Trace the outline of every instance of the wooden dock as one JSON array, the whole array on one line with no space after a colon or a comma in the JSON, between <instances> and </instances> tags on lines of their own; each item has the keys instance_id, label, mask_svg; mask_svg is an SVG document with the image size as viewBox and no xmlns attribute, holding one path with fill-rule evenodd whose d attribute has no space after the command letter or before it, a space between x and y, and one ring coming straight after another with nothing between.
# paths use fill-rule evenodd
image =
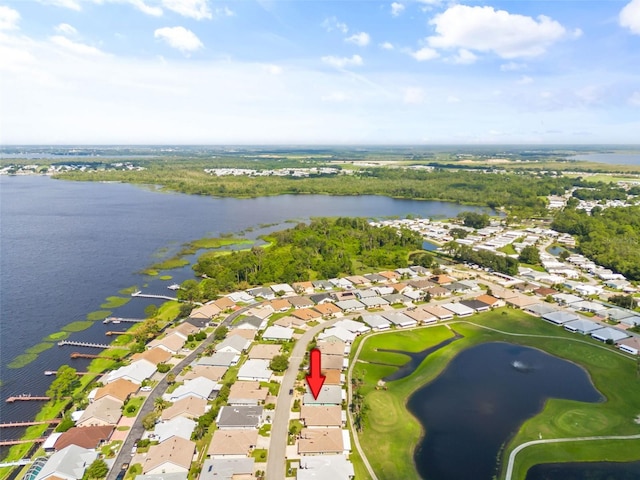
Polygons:
<instances>
[{"instance_id":1,"label":"wooden dock","mask_svg":"<svg viewBox=\"0 0 640 480\"><path fill-rule=\"evenodd\" d=\"M125 335L129 333L127 332L112 331L108 331L104 334L108 336L117 335Z\"/></svg>"},{"instance_id":2,"label":"wooden dock","mask_svg":"<svg viewBox=\"0 0 640 480\"><path fill-rule=\"evenodd\" d=\"M53 420L35 421L12 422L4 423L0 424L0 428L4 428L19 427L36 425L47 424L59 424L61 421L61 419L51 419Z\"/></svg>"},{"instance_id":3,"label":"wooden dock","mask_svg":"<svg viewBox=\"0 0 640 480\"><path fill-rule=\"evenodd\" d=\"M59 342L58 341L58 346L64 346L68 345L85 347L106 349L113 348L115 348L113 346L105 344L92 343L75 341L64 340Z\"/></svg>"},{"instance_id":4,"label":"wooden dock","mask_svg":"<svg viewBox=\"0 0 640 480\"><path fill-rule=\"evenodd\" d=\"M138 291L131 294L132 297L149 298L160 299L172 301L176 301L179 300L175 297L173 297L162 295L148 294L144 294L140 291Z\"/></svg>"},{"instance_id":5,"label":"wooden dock","mask_svg":"<svg viewBox=\"0 0 640 480\"><path fill-rule=\"evenodd\" d=\"M92 354L88 354L77 352L73 352L70 356L71 359L84 358L91 359L102 358L104 358L99 355Z\"/></svg>"},{"instance_id":6,"label":"wooden dock","mask_svg":"<svg viewBox=\"0 0 640 480\"><path fill-rule=\"evenodd\" d=\"M22 444L33 443L42 443L47 439L45 438L35 438L37 439L25 440L6 440L0 441L0 446L6 446Z\"/></svg>"},{"instance_id":7,"label":"wooden dock","mask_svg":"<svg viewBox=\"0 0 640 480\"><path fill-rule=\"evenodd\" d=\"M110 317L107 317L107 318L103 320L103 324L107 324L112 323L116 324L119 323L140 323L145 321L145 319L135 318Z\"/></svg>"},{"instance_id":8,"label":"wooden dock","mask_svg":"<svg viewBox=\"0 0 640 480\"><path fill-rule=\"evenodd\" d=\"M33 396L29 394L21 394L23 395L7 397L6 402L7 403L13 403L17 401L47 401L51 399L50 397L46 396Z\"/></svg>"}]
</instances>

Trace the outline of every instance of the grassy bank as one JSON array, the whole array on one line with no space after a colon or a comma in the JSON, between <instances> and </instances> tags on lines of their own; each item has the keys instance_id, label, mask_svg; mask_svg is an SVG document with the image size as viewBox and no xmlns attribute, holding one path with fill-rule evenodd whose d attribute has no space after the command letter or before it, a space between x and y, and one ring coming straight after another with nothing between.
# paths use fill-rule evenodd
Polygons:
<instances>
[{"instance_id":1,"label":"grassy bank","mask_svg":"<svg viewBox=\"0 0 640 480\"><path fill-rule=\"evenodd\" d=\"M380 479L416 478L417 474L413 465L413 453L420 436L424 433L421 426L406 408L406 401L414 391L437 377L457 354L467 348L487 341L502 341L535 347L583 366L589 373L596 387L607 399L605 403L594 404L552 399L548 401L541 413L526 421L504 451L504 459L516 445L539 438L540 433L546 438L560 438L590 435L622 435L640 433L640 426L632 421L640 412L640 382L636 373L636 362L612 349L585 337L573 334L519 311L503 309L475 316L468 321L454 321L451 326L465 337L450 344L429 356L411 376L386 384L387 390L375 389L378 380L394 371L395 367L358 362L353 371L354 378L364 378L364 384L361 388L368 410L360 440L369 460ZM392 332L357 340L351 351L356 352L360 342L365 341L361 359L383 358L396 365L400 363L401 355L375 353L374 348L379 347L416 351L435 345L450 335L445 326L440 325L406 332ZM523 480L527 469L533 464L550 461L603 460L610 457L587 444L574 443L561 446L545 446L522 452L517 459L514 479ZM610 441L615 447L617 459L640 459L640 450L633 450L634 442Z\"/></svg>"}]
</instances>

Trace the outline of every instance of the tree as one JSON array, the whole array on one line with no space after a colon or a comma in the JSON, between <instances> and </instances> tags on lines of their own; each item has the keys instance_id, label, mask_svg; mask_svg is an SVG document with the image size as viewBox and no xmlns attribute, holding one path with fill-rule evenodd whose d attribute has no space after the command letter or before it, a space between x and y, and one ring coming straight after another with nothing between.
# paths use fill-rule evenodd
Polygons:
<instances>
[{"instance_id":1,"label":"tree","mask_svg":"<svg viewBox=\"0 0 640 480\"><path fill-rule=\"evenodd\" d=\"M152 430L155 426L155 424L159 417L158 413L152 411L146 415L145 416L142 420L142 424L145 429L148 430Z\"/></svg>"},{"instance_id":2,"label":"tree","mask_svg":"<svg viewBox=\"0 0 640 480\"><path fill-rule=\"evenodd\" d=\"M193 279L188 279L181 284L181 288L177 292L177 299L188 302L196 302L201 300L201 293L199 285L197 281Z\"/></svg>"},{"instance_id":3,"label":"tree","mask_svg":"<svg viewBox=\"0 0 640 480\"><path fill-rule=\"evenodd\" d=\"M474 212L470 212L461 212L458 216L458 218L462 219L465 226L471 227L476 229L480 229L489 226L490 222L490 217L486 214L482 214Z\"/></svg>"},{"instance_id":4,"label":"tree","mask_svg":"<svg viewBox=\"0 0 640 480\"><path fill-rule=\"evenodd\" d=\"M226 336L228 332L228 328L226 326L222 325L215 330L214 335L214 339L215 341L219 341L223 340Z\"/></svg>"},{"instance_id":5,"label":"tree","mask_svg":"<svg viewBox=\"0 0 640 480\"><path fill-rule=\"evenodd\" d=\"M569 258L570 254L568 251L563 249L558 255L561 260L565 261Z\"/></svg>"},{"instance_id":6,"label":"tree","mask_svg":"<svg viewBox=\"0 0 640 480\"><path fill-rule=\"evenodd\" d=\"M285 371L288 367L289 363L287 357L283 355L274 356L269 365L270 369L276 372L281 372Z\"/></svg>"},{"instance_id":7,"label":"tree","mask_svg":"<svg viewBox=\"0 0 640 480\"><path fill-rule=\"evenodd\" d=\"M170 371L172 367L171 366L171 365L165 363L161 363L157 365L157 371L160 373L166 373Z\"/></svg>"},{"instance_id":8,"label":"tree","mask_svg":"<svg viewBox=\"0 0 640 480\"><path fill-rule=\"evenodd\" d=\"M84 480L92 480L106 478L109 468L104 460L98 458L88 467L84 474L82 478Z\"/></svg>"},{"instance_id":9,"label":"tree","mask_svg":"<svg viewBox=\"0 0 640 480\"><path fill-rule=\"evenodd\" d=\"M521 263L536 265L540 263L540 256L538 248L534 246L527 246L522 249L518 259Z\"/></svg>"},{"instance_id":10,"label":"tree","mask_svg":"<svg viewBox=\"0 0 640 480\"><path fill-rule=\"evenodd\" d=\"M71 428L74 427L75 423L70 417L65 416L55 429L55 432L65 432Z\"/></svg>"},{"instance_id":11,"label":"tree","mask_svg":"<svg viewBox=\"0 0 640 480\"><path fill-rule=\"evenodd\" d=\"M158 312L158 309L156 305L152 304L151 304L146 307L145 307L144 311L146 318L152 318L156 316Z\"/></svg>"},{"instance_id":12,"label":"tree","mask_svg":"<svg viewBox=\"0 0 640 480\"><path fill-rule=\"evenodd\" d=\"M637 308L638 302L634 299L632 295L614 295L609 298L609 302L614 304L623 308L632 309Z\"/></svg>"},{"instance_id":13,"label":"tree","mask_svg":"<svg viewBox=\"0 0 640 480\"><path fill-rule=\"evenodd\" d=\"M46 393L50 397L57 401L64 397L70 396L75 388L81 384L78 378L76 369L73 368L67 365L61 365L58 370L55 378Z\"/></svg>"}]
</instances>

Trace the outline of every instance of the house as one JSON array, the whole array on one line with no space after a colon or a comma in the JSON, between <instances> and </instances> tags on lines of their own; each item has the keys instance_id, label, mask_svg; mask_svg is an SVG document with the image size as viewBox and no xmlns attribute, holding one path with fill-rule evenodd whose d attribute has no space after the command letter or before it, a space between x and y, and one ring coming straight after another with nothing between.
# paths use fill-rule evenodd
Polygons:
<instances>
[{"instance_id":1,"label":"house","mask_svg":"<svg viewBox=\"0 0 640 480\"><path fill-rule=\"evenodd\" d=\"M604 311L600 312L600 314L605 316L610 319L618 322L630 317L637 315L631 311L618 308L611 308Z\"/></svg>"},{"instance_id":2,"label":"house","mask_svg":"<svg viewBox=\"0 0 640 480\"><path fill-rule=\"evenodd\" d=\"M229 405L259 405L264 403L269 393L269 389L260 387L260 383L255 381L235 381L231 387L228 399Z\"/></svg>"},{"instance_id":3,"label":"house","mask_svg":"<svg viewBox=\"0 0 640 480\"><path fill-rule=\"evenodd\" d=\"M524 295L519 295L512 297L505 300L507 305L510 306L521 309L539 302L539 299L531 297Z\"/></svg>"},{"instance_id":4,"label":"house","mask_svg":"<svg viewBox=\"0 0 640 480\"><path fill-rule=\"evenodd\" d=\"M355 472L353 464L347 459L346 455L338 454L340 455L330 455L308 456L301 457L297 473L296 480L352 480L355 476Z\"/></svg>"},{"instance_id":5,"label":"house","mask_svg":"<svg viewBox=\"0 0 640 480\"><path fill-rule=\"evenodd\" d=\"M234 329L229 330L226 336L229 337L236 335L239 335L249 340L254 340L258 330L248 329L232 328Z\"/></svg>"},{"instance_id":6,"label":"house","mask_svg":"<svg viewBox=\"0 0 640 480\"><path fill-rule=\"evenodd\" d=\"M273 285L270 287L277 295L279 294L287 296L292 296L296 294L295 290L288 284L275 284L277 285Z\"/></svg>"},{"instance_id":7,"label":"house","mask_svg":"<svg viewBox=\"0 0 640 480\"><path fill-rule=\"evenodd\" d=\"M197 360L196 365L210 366L223 367L230 367L236 365L240 359L240 355L232 352L218 352L213 355L208 357L204 356Z\"/></svg>"},{"instance_id":8,"label":"house","mask_svg":"<svg viewBox=\"0 0 640 480\"><path fill-rule=\"evenodd\" d=\"M368 325L374 330L377 331L388 330L390 327L390 322L380 315L374 314L369 315L365 315L362 317L364 322Z\"/></svg>"},{"instance_id":9,"label":"house","mask_svg":"<svg viewBox=\"0 0 640 480\"><path fill-rule=\"evenodd\" d=\"M412 300L408 297L405 296L401 294L390 294L388 295L384 295L382 298L386 300L389 304L393 305L397 305L401 304L407 306L413 305L412 304Z\"/></svg>"},{"instance_id":10,"label":"house","mask_svg":"<svg viewBox=\"0 0 640 480\"><path fill-rule=\"evenodd\" d=\"M173 332L159 339L154 339L153 341L149 342L148 347L153 348L160 348L165 350L173 355L177 354L181 350L185 343L186 339L185 337L176 332Z\"/></svg>"},{"instance_id":11,"label":"house","mask_svg":"<svg viewBox=\"0 0 640 480\"><path fill-rule=\"evenodd\" d=\"M302 405L300 412L300 418L305 427L334 427L341 428L344 426L346 418L340 406L339 405L325 406L316 406Z\"/></svg>"},{"instance_id":12,"label":"house","mask_svg":"<svg viewBox=\"0 0 640 480\"><path fill-rule=\"evenodd\" d=\"M183 417L192 419L196 419L204 414L207 410L207 400L199 397L190 396L177 401L172 405L162 411L161 418L164 421L168 421L178 417Z\"/></svg>"},{"instance_id":13,"label":"house","mask_svg":"<svg viewBox=\"0 0 640 480\"><path fill-rule=\"evenodd\" d=\"M228 336L221 342L214 347L216 352L241 354L250 346L252 342L242 336L238 335L234 335L232 336Z\"/></svg>"},{"instance_id":14,"label":"house","mask_svg":"<svg viewBox=\"0 0 640 480\"><path fill-rule=\"evenodd\" d=\"M122 403L126 402L130 395L131 395L138 391L139 385L123 378L120 378L102 387L95 390L95 394L92 396L94 401L98 400L105 397L109 397Z\"/></svg>"},{"instance_id":15,"label":"house","mask_svg":"<svg viewBox=\"0 0 640 480\"><path fill-rule=\"evenodd\" d=\"M581 319L578 315L572 313L561 311L556 311L549 313L541 315L543 319L548 321L557 325L563 325L566 323Z\"/></svg>"},{"instance_id":16,"label":"house","mask_svg":"<svg viewBox=\"0 0 640 480\"><path fill-rule=\"evenodd\" d=\"M122 413L121 408L124 403L109 397L104 397L89 404L80 417L76 424L77 427L100 426L104 426L108 425L115 426L118 422Z\"/></svg>"},{"instance_id":17,"label":"house","mask_svg":"<svg viewBox=\"0 0 640 480\"><path fill-rule=\"evenodd\" d=\"M73 427L60 435L55 442L54 448L57 452L71 445L74 445L86 449L97 449L108 442L114 430L114 425L104 425L98 426Z\"/></svg>"},{"instance_id":18,"label":"house","mask_svg":"<svg viewBox=\"0 0 640 480\"><path fill-rule=\"evenodd\" d=\"M253 474L255 469L255 458L214 458L208 459L203 463L200 475L198 480L248 480L254 478Z\"/></svg>"},{"instance_id":19,"label":"house","mask_svg":"<svg viewBox=\"0 0 640 480\"><path fill-rule=\"evenodd\" d=\"M325 377L324 385L338 385L340 386L344 384L345 380L345 376L340 369L329 369L323 368L321 372Z\"/></svg>"},{"instance_id":20,"label":"house","mask_svg":"<svg viewBox=\"0 0 640 480\"><path fill-rule=\"evenodd\" d=\"M453 293L466 293L471 291L471 288L467 285L461 282L455 282L447 284L443 287Z\"/></svg>"},{"instance_id":21,"label":"house","mask_svg":"<svg viewBox=\"0 0 640 480\"><path fill-rule=\"evenodd\" d=\"M277 299L272 300L266 305L270 306L273 310L273 312L286 312L292 307L288 300L287 300L283 298L279 298Z\"/></svg>"},{"instance_id":22,"label":"house","mask_svg":"<svg viewBox=\"0 0 640 480\"><path fill-rule=\"evenodd\" d=\"M78 480L82 478L87 467L98 457L98 453L94 450L90 450L74 445L70 445L51 455L41 469L32 480Z\"/></svg>"},{"instance_id":23,"label":"house","mask_svg":"<svg viewBox=\"0 0 640 480\"><path fill-rule=\"evenodd\" d=\"M367 274L363 275L369 282L373 284L376 283L385 283L389 280L384 276L383 276L379 274L373 273L371 274Z\"/></svg>"},{"instance_id":24,"label":"house","mask_svg":"<svg viewBox=\"0 0 640 480\"><path fill-rule=\"evenodd\" d=\"M275 356L280 354L282 348L280 345L268 344L255 344L249 352L248 357L250 359L270 360Z\"/></svg>"},{"instance_id":25,"label":"house","mask_svg":"<svg viewBox=\"0 0 640 480\"><path fill-rule=\"evenodd\" d=\"M486 304L487 305L491 308L495 308L504 306L505 302L491 295L486 294L482 294L475 298L475 300L479 301Z\"/></svg>"},{"instance_id":26,"label":"house","mask_svg":"<svg viewBox=\"0 0 640 480\"><path fill-rule=\"evenodd\" d=\"M217 430L214 433L210 444L207 453L210 457L217 458L238 458L245 457L256 447L258 434L258 430L254 428L249 429Z\"/></svg>"},{"instance_id":27,"label":"house","mask_svg":"<svg viewBox=\"0 0 640 480\"><path fill-rule=\"evenodd\" d=\"M239 429L258 428L262 425L263 419L263 406L223 406L219 412L216 421L218 428L222 430L227 429Z\"/></svg>"},{"instance_id":28,"label":"house","mask_svg":"<svg viewBox=\"0 0 640 480\"><path fill-rule=\"evenodd\" d=\"M461 303L448 303L441 306L448 310L449 310L455 314L460 317L464 317L472 315L475 311L471 308Z\"/></svg>"},{"instance_id":29,"label":"house","mask_svg":"<svg viewBox=\"0 0 640 480\"><path fill-rule=\"evenodd\" d=\"M606 327L594 331L590 333L591 337L597 340L604 342L610 341L616 343L630 336L628 334L620 330L610 327Z\"/></svg>"},{"instance_id":30,"label":"house","mask_svg":"<svg viewBox=\"0 0 640 480\"><path fill-rule=\"evenodd\" d=\"M195 443L177 436L174 436L169 439L157 445L151 446L144 460L143 467L143 474L183 473L188 473L194 456L195 448Z\"/></svg>"},{"instance_id":31,"label":"house","mask_svg":"<svg viewBox=\"0 0 640 480\"><path fill-rule=\"evenodd\" d=\"M338 454L344 454L344 449L343 438L341 429L331 428L303 428L300 434L300 438L298 441L298 454L303 455L315 455Z\"/></svg>"},{"instance_id":32,"label":"house","mask_svg":"<svg viewBox=\"0 0 640 480\"><path fill-rule=\"evenodd\" d=\"M315 306L314 310L318 311L323 317L327 318L335 316L342 313L342 310L333 303L323 303Z\"/></svg>"},{"instance_id":33,"label":"house","mask_svg":"<svg viewBox=\"0 0 640 480\"><path fill-rule=\"evenodd\" d=\"M317 293L319 294L314 294L309 296L309 299L314 302L314 304L318 305L323 304L329 302L333 302L333 297L328 293Z\"/></svg>"},{"instance_id":34,"label":"house","mask_svg":"<svg viewBox=\"0 0 640 480\"><path fill-rule=\"evenodd\" d=\"M365 277L360 275L351 275L353 276L348 276L345 278L353 284L353 285L362 286L369 285L370 281Z\"/></svg>"},{"instance_id":35,"label":"house","mask_svg":"<svg viewBox=\"0 0 640 480\"><path fill-rule=\"evenodd\" d=\"M267 328L264 332L262 336L263 340L288 341L293 338L294 330L290 328L274 325Z\"/></svg>"},{"instance_id":36,"label":"house","mask_svg":"<svg viewBox=\"0 0 640 480\"><path fill-rule=\"evenodd\" d=\"M345 278L332 278L334 279L329 279L329 282L335 287L349 290L354 288L353 284L348 280Z\"/></svg>"},{"instance_id":37,"label":"house","mask_svg":"<svg viewBox=\"0 0 640 480\"><path fill-rule=\"evenodd\" d=\"M301 320L305 322L321 318L322 314L316 310L309 308L302 308L295 310L291 313L292 316Z\"/></svg>"},{"instance_id":38,"label":"house","mask_svg":"<svg viewBox=\"0 0 640 480\"><path fill-rule=\"evenodd\" d=\"M334 286L332 283L326 280L318 280L316 281L312 281L312 283L313 287L317 290L325 290L323 291L333 290Z\"/></svg>"},{"instance_id":39,"label":"house","mask_svg":"<svg viewBox=\"0 0 640 480\"><path fill-rule=\"evenodd\" d=\"M536 289L532 292L541 297L546 297L550 295L552 296L557 294L560 293L556 290L552 288L545 287L541 287Z\"/></svg>"},{"instance_id":40,"label":"house","mask_svg":"<svg viewBox=\"0 0 640 480\"><path fill-rule=\"evenodd\" d=\"M450 284L456 281L455 279L449 276L442 274L440 275L436 275L430 278L430 281L434 282L442 286Z\"/></svg>"},{"instance_id":41,"label":"house","mask_svg":"<svg viewBox=\"0 0 640 480\"><path fill-rule=\"evenodd\" d=\"M465 300L460 301L460 304L465 306L477 312L484 312L490 310L491 306L479 300L475 299Z\"/></svg>"},{"instance_id":42,"label":"house","mask_svg":"<svg viewBox=\"0 0 640 480\"><path fill-rule=\"evenodd\" d=\"M359 301L354 299L338 301L334 304L344 312L351 312L356 311L363 310L367 307Z\"/></svg>"},{"instance_id":43,"label":"house","mask_svg":"<svg viewBox=\"0 0 640 480\"><path fill-rule=\"evenodd\" d=\"M438 305L425 305L421 307L421 308L428 313L436 317L441 321L453 319L454 315L450 310L445 309Z\"/></svg>"},{"instance_id":44,"label":"house","mask_svg":"<svg viewBox=\"0 0 640 480\"><path fill-rule=\"evenodd\" d=\"M308 298L302 297L300 296L288 297L287 300L290 304L292 306L296 309L309 308L314 306L316 304Z\"/></svg>"},{"instance_id":45,"label":"house","mask_svg":"<svg viewBox=\"0 0 640 480\"><path fill-rule=\"evenodd\" d=\"M321 340L316 343L317 347L321 352L324 360L328 356L337 356L341 358L349 352L349 347L346 343L341 341L331 342Z\"/></svg>"},{"instance_id":46,"label":"house","mask_svg":"<svg viewBox=\"0 0 640 480\"><path fill-rule=\"evenodd\" d=\"M426 324L437 322L438 319L433 315L420 308L405 311L405 315L419 323Z\"/></svg>"},{"instance_id":47,"label":"house","mask_svg":"<svg viewBox=\"0 0 640 480\"><path fill-rule=\"evenodd\" d=\"M401 278L401 275L396 272L392 271L382 271L384 272L379 272L379 275L383 277L388 281L396 281Z\"/></svg>"},{"instance_id":48,"label":"house","mask_svg":"<svg viewBox=\"0 0 640 480\"><path fill-rule=\"evenodd\" d=\"M420 301L426 294L423 292L419 290L415 290L407 288L403 291L403 295L413 302L418 301Z\"/></svg>"},{"instance_id":49,"label":"house","mask_svg":"<svg viewBox=\"0 0 640 480\"><path fill-rule=\"evenodd\" d=\"M416 289L425 289L436 286L436 284L435 283L425 279L421 279L419 280L413 280L409 282L408 281L408 285Z\"/></svg>"},{"instance_id":50,"label":"house","mask_svg":"<svg viewBox=\"0 0 640 480\"><path fill-rule=\"evenodd\" d=\"M266 300L272 300L276 298L276 294L271 288L265 287L257 287L247 290L247 291L251 296L256 297L260 297Z\"/></svg>"},{"instance_id":51,"label":"house","mask_svg":"<svg viewBox=\"0 0 640 480\"><path fill-rule=\"evenodd\" d=\"M241 301L247 303L253 301L253 298L244 292L236 292L239 294L236 296L237 300L232 299L233 293L225 297L221 297L217 299L212 304L216 306L223 312L235 308L236 302Z\"/></svg>"},{"instance_id":52,"label":"house","mask_svg":"<svg viewBox=\"0 0 640 480\"><path fill-rule=\"evenodd\" d=\"M289 315L275 321L273 324L280 327L290 328L295 327L293 328L298 328L302 327L306 325L306 321L299 318Z\"/></svg>"},{"instance_id":53,"label":"house","mask_svg":"<svg viewBox=\"0 0 640 480\"><path fill-rule=\"evenodd\" d=\"M360 302L364 304L367 309L374 308L379 308L388 305L388 301L378 296L360 298Z\"/></svg>"},{"instance_id":54,"label":"house","mask_svg":"<svg viewBox=\"0 0 640 480\"><path fill-rule=\"evenodd\" d=\"M334 324L334 327L343 328L349 331L358 335L364 333L369 332L370 328L362 323L361 322L349 319L346 319L338 321Z\"/></svg>"},{"instance_id":55,"label":"house","mask_svg":"<svg viewBox=\"0 0 640 480\"><path fill-rule=\"evenodd\" d=\"M626 338L616 342L619 349L627 353L634 355L640 355L640 337L632 337Z\"/></svg>"},{"instance_id":56,"label":"house","mask_svg":"<svg viewBox=\"0 0 640 480\"><path fill-rule=\"evenodd\" d=\"M249 359L239 369L237 378L240 380L255 381L269 381L272 375L272 372L269 368L269 360Z\"/></svg>"},{"instance_id":57,"label":"house","mask_svg":"<svg viewBox=\"0 0 640 480\"><path fill-rule=\"evenodd\" d=\"M575 333L577 332L585 335L602 328L602 325L592 321L585 319L581 318L579 319L568 322L563 325L566 330Z\"/></svg>"},{"instance_id":58,"label":"house","mask_svg":"<svg viewBox=\"0 0 640 480\"><path fill-rule=\"evenodd\" d=\"M299 294L313 294L315 290L312 283L313 282L307 281L303 282L297 282L292 284L293 289Z\"/></svg>"},{"instance_id":59,"label":"house","mask_svg":"<svg viewBox=\"0 0 640 480\"><path fill-rule=\"evenodd\" d=\"M417 325L417 321L401 312L384 312L382 316L396 326L402 328L406 328L413 327Z\"/></svg>"},{"instance_id":60,"label":"house","mask_svg":"<svg viewBox=\"0 0 640 480\"><path fill-rule=\"evenodd\" d=\"M220 313L221 313L222 309L214 303L210 303L196 308L191 311L189 318L196 319L202 319L208 322L210 321Z\"/></svg>"},{"instance_id":61,"label":"house","mask_svg":"<svg viewBox=\"0 0 640 480\"><path fill-rule=\"evenodd\" d=\"M186 322L181 322L170 331L177 333L182 336L186 341L189 335L193 335L199 332L200 328L197 327L190 323Z\"/></svg>"},{"instance_id":62,"label":"house","mask_svg":"<svg viewBox=\"0 0 640 480\"><path fill-rule=\"evenodd\" d=\"M203 377L213 381L218 382L224 376L228 369L228 367L211 366L204 365L192 364L190 369L184 370L178 375L177 380L178 382L182 382L192 380L198 377Z\"/></svg>"},{"instance_id":63,"label":"house","mask_svg":"<svg viewBox=\"0 0 640 480\"><path fill-rule=\"evenodd\" d=\"M427 276L431 274L429 270L422 266L418 265L413 265L415 266L410 266L409 269L416 273L419 276Z\"/></svg>"},{"instance_id":64,"label":"house","mask_svg":"<svg viewBox=\"0 0 640 480\"><path fill-rule=\"evenodd\" d=\"M425 294L429 294L432 298L441 298L450 295L451 292L445 288L440 286L436 286L425 289Z\"/></svg>"},{"instance_id":65,"label":"house","mask_svg":"<svg viewBox=\"0 0 640 480\"><path fill-rule=\"evenodd\" d=\"M263 320L267 319L274 313L274 309L271 307L270 302L257 307L251 308L245 312L247 317L252 316L258 317L259 319ZM265 327L260 327L263 328Z\"/></svg>"},{"instance_id":66,"label":"house","mask_svg":"<svg viewBox=\"0 0 640 480\"><path fill-rule=\"evenodd\" d=\"M108 373L104 376L102 378L103 383L107 384L122 378L130 381L139 385L145 380L152 376L156 370L156 366L146 360L137 360L126 366L121 367Z\"/></svg>"},{"instance_id":67,"label":"house","mask_svg":"<svg viewBox=\"0 0 640 480\"><path fill-rule=\"evenodd\" d=\"M177 436L186 440L189 440L196 426L196 422L193 420L182 416L178 416L170 420L159 423L155 426L153 436L150 438L156 439L161 443L175 436Z\"/></svg>"},{"instance_id":68,"label":"house","mask_svg":"<svg viewBox=\"0 0 640 480\"><path fill-rule=\"evenodd\" d=\"M260 330L264 329L267 323L265 319L260 318L256 316L248 316L239 320L237 324L235 324L235 328L241 329L245 329Z\"/></svg>"},{"instance_id":69,"label":"house","mask_svg":"<svg viewBox=\"0 0 640 480\"><path fill-rule=\"evenodd\" d=\"M162 398L171 402L176 402L185 398L192 397L200 398L205 400L209 400L217 385L215 381L202 377L198 377L186 382L178 387L170 393L165 393Z\"/></svg>"},{"instance_id":70,"label":"house","mask_svg":"<svg viewBox=\"0 0 640 480\"><path fill-rule=\"evenodd\" d=\"M552 295L552 297L558 304L563 305L570 305L574 303L582 301L582 298L579 297L575 295L570 294L558 293L560 294Z\"/></svg>"},{"instance_id":71,"label":"house","mask_svg":"<svg viewBox=\"0 0 640 480\"><path fill-rule=\"evenodd\" d=\"M165 349L157 348L149 348L143 352L137 353L132 356L132 361L145 360L152 364L157 366L158 364L166 362L172 358L172 354Z\"/></svg>"},{"instance_id":72,"label":"house","mask_svg":"<svg viewBox=\"0 0 640 480\"><path fill-rule=\"evenodd\" d=\"M576 310L589 312L597 314L606 311L607 307L599 303L590 301L580 301L571 304L571 308Z\"/></svg>"},{"instance_id":73,"label":"house","mask_svg":"<svg viewBox=\"0 0 640 480\"><path fill-rule=\"evenodd\" d=\"M307 391L303 397L303 405L319 405L323 406L332 405L341 405L343 398L343 391L341 386L333 385L323 385L316 399L314 398L307 385Z\"/></svg>"},{"instance_id":74,"label":"house","mask_svg":"<svg viewBox=\"0 0 640 480\"><path fill-rule=\"evenodd\" d=\"M356 334L342 328L336 327L332 327L321 332L317 337L321 340L329 339L330 337L334 337L338 340L347 343L351 343L356 339Z\"/></svg>"},{"instance_id":75,"label":"house","mask_svg":"<svg viewBox=\"0 0 640 480\"><path fill-rule=\"evenodd\" d=\"M545 303L541 303L539 304L535 304L527 306L522 310L526 311L526 312L540 317L546 314L552 313L558 311L555 307Z\"/></svg>"}]
</instances>

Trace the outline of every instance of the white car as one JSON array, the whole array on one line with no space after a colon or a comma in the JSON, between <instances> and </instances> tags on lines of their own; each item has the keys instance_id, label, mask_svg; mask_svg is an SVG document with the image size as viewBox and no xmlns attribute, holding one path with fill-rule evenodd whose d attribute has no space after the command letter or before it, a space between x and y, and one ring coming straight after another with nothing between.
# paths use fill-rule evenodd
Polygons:
<instances>
[{"instance_id":1,"label":"white car","mask_svg":"<svg viewBox=\"0 0 640 480\"><path fill-rule=\"evenodd\" d=\"M140 391L143 392L148 392L152 391L152 387L150 386L145 386L141 387Z\"/></svg>"}]
</instances>

